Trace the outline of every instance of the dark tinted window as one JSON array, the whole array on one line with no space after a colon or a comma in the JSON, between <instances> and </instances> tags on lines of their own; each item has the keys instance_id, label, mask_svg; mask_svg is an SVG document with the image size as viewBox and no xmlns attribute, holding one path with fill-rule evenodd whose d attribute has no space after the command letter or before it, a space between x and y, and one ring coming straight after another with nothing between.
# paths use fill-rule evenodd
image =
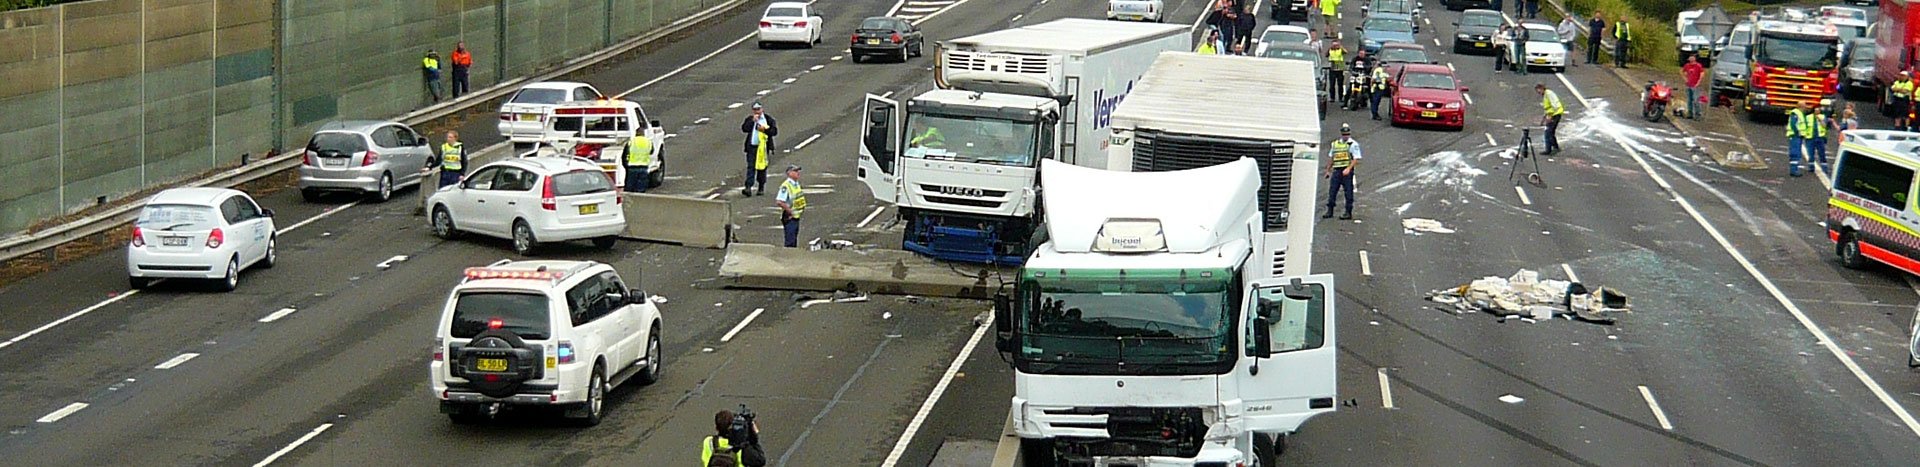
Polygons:
<instances>
[{"instance_id":1,"label":"dark tinted window","mask_svg":"<svg viewBox=\"0 0 1920 467\"><path fill-rule=\"evenodd\" d=\"M386 126L376 129L372 134L374 143L380 147L393 148L401 146L396 129L390 126Z\"/></svg>"},{"instance_id":2,"label":"dark tinted window","mask_svg":"<svg viewBox=\"0 0 1920 467\"><path fill-rule=\"evenodd\" d=\"M1836 189L1897 210L1905 210L1912 186L1914 174L1913 170L1857 153L1849 152L1842 156L1840 165L1836 170L1834 185Z\"/></svg>"},{"instance_id":3,"label":"dark tinted window","mask_svg":"<svg viewBox=\"0 0 1920 467\"><path fill-rule=\"evenodd\" d=\"M897 23L888 18L868 18L859 25L858 29L865 30L897 30Z\"/></svg>"},{"instance_id":4,"label":"dark tinted window","mask_svg":"<svg viewBox=\"0 0 1920 467\"><path fill-rule=\"evenodd\" d=\"M237 209L238 217L242 220L248 220L261 217L261 212L255 203L245 197L235 196L232 199Z\"/></svg>"},{"instance_id":5,"label":"dark tinted window","mask_svg":"<svg viewBox=\"0 0 1920 467\"><path fill-rule=\"evenodd\" d=\"M553 175L555 196L570 196L611 191L613 188L611 182L605 174L597 171L579 170Z\"/></svg>"},{"instance_id":6,"label":"dark tinted window","mask_svg":"<svg viewBox=\"0 0 1920 467\"><path fill-rule=\"evenodd\" d=\"M509 101L513 103L530 104L555 104L567 98L568 94L566 90L557 89L527 88L520 91Z\"/></svg>"},{"instance_id":7,"label":"dark tinted window","mask_svg":"<svg viewBox=\"0 0 1920 467\"><path fill-rule=\"evenodd\" d=\"M523 293L489 292L470 292L460 294L456 301L449 332L453 338L471 338L486 330L490 320L497 319L502 320L502 329L512 332L524 339L543 340L551 336L548 315L548 299L543 295Z\"/></svg>"},{"instance_id":8,"label":"dark tinted window","mask_svg":"<svg viewBox=\"0 0 1920 467\"><path fill-rule=\"evenodd\" d=\"M589 323L606 315L612 311L616 305L606 294L615 290L610 289L604 276L595 276L570 289L566 294L570 311L571 324L577 326Z\"/></svg>"},{"instance_id":9,"label":"dark tinted window","mask_svg":"<svg viewBox=\"0 0 1920 467\"><path fill-rule=\"evenodd\" d=\"M342 154L348 154L366 151L367 146L364 138L358 134L348 133L329 132L315 134L306 149L317 152L337 151Z\"/></svg>"},{"instance_id":10,"label":"dark tinted window","mask_svg":"<svg viewBox=\"0 0 1920 467\"><path fill-rule=\"evenodd\" d=\"M789 7L778 7L776 8L770 8L765 15L767 17L780 17L785 18L796 17L800 17L804 16L802 9Z\"/></svg>"},{"instance_id":11,"label":"dark tinted window","mask_svg":"<svg viewBox=\"0 0 1920 467\"><path fill-rule=\"evenodd\" d=\"M505 191L525 191L533 188L535 175L519 168L505 167L500 169L491 189Z\"/></svg>"},{"instance_id":12,"label":"dark tinted window","mask_svg":"<svg viewBox=\"0 0 1920 467\"><path fill-rule=\"evenodd\" d=\"M239 222L243 220L238 203L238 198L228 198L220 203L220 210L223 218L230 224Z\"/></svg>"}]
</instances>

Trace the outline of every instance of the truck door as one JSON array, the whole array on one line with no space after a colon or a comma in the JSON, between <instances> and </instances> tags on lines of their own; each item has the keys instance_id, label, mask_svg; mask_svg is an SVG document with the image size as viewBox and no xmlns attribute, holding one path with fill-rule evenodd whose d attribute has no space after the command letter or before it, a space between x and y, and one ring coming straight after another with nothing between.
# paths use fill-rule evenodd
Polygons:
<instances>
[{"instance_id":1,"label":"truck door","mask_svg":"<svg viewBox=\"0 0 1920 467\"><path fill-rule=\"evenodd\" d=\"M1247 362L1239 367L1238 389L1245 406L1248 429L1265 433L1294 432L1305 420L1315 415L1334 411L1337 375L1333 275L1322 274L1309 276L1285 283L1259 283L1248 295L1247 315L1244 319Z\"/></svg>"},{"instance_id":2,"label":"truck door","mask_svg":"<svg viewBox=\"0 0 1920 467\"><path fill-rule=\"evenodd\" d=\"M898 102L867 93L856 177L867 184L875 199L889 203L896 203L897 158L900 154L903 131L901 123L903 109Z\"/></svg>"}]
</instances>

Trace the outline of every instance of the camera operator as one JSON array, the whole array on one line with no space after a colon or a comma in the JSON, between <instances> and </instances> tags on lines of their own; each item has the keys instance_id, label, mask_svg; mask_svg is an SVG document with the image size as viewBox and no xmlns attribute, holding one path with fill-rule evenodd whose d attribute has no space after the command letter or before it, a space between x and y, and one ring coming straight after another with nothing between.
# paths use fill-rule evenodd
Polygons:
<instances>
[{"instance_id":1,"label":"camera operator","mask_svg":"<svg viewBox=\"0 0 1920 467\"><path fill-rule=\"evenodd\" d=\"M721 410L714 415L716 435L703 438L701 452L702 465L709 467L764 467L767 463L764 452L759 443L757 422L753 418L752 413L743 409L742 414L736 415L733 411Z\"/></svg>"}]
</instances>

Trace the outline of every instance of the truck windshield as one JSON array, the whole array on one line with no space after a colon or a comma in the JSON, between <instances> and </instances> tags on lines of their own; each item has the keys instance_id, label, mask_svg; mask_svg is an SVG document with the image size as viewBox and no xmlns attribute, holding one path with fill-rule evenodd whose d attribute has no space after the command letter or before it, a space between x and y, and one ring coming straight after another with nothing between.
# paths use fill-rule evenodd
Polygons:
<instances>
[{"instance_id":1,"label":"truck windshield","mask_svg":"<svg viewBox=\"0 0 1920 467\"><path fill-rule=\"evenodd\" d=\"M1836 63L1836 51L1832 41L1794 39L1790 38L1760 36L1754 48L1754 61L1759 64L1769 66L1808 69L1832 69Z\"/></svg>"},{"instance_id":2,"label":"truck windshield","mask_svg":"<svg viewBox=\"0 0 1920 467\"><path fill-rule=\"evenodd\" d=\"M1038 123L985 117L957 116L909 113L906 157L1025 167L1036 165L1036 154Z\"/></svg>"},{"instance_id":3,"label":"truck windshield","mask_svg":"<svg viewBox=\"0 0 1920 467\"><path fill-rule=\"evenodd\" d=\"M1193 280L1172 277L1161 279L1034 279L1025 288L1020 316L1021 348L1017 357L1039 373L1072 374L1195 374L1232 362L1234 312L1239 295L1231 280L1221 275Z\"/></svg>"}]
</instances>

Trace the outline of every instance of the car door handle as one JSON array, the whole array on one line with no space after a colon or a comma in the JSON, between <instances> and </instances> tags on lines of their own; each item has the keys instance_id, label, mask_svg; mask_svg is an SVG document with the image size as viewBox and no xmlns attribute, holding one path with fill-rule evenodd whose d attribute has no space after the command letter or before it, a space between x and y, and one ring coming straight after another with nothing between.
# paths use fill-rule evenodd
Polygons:
<instances>
[{"instance_id":1,"label":"car door handle","mask_svg":"<svg viewBox=\"0 0 1920 467\"><path fill-rule=\"evenodd\" d=\"M506 204L513 205L517 205L517 203L513 201L510 201Z\"/></svg>"},{"instance_id":2,"label":"car door handle","mask_svg":"<svg viewBox=\"0 0 1920 467\"><path fill-rule=\"evenodd\" d=\"M479 200L476 200L477 203L484 204L486 201L483 199Z\"/></svg>"}]
</instances>

